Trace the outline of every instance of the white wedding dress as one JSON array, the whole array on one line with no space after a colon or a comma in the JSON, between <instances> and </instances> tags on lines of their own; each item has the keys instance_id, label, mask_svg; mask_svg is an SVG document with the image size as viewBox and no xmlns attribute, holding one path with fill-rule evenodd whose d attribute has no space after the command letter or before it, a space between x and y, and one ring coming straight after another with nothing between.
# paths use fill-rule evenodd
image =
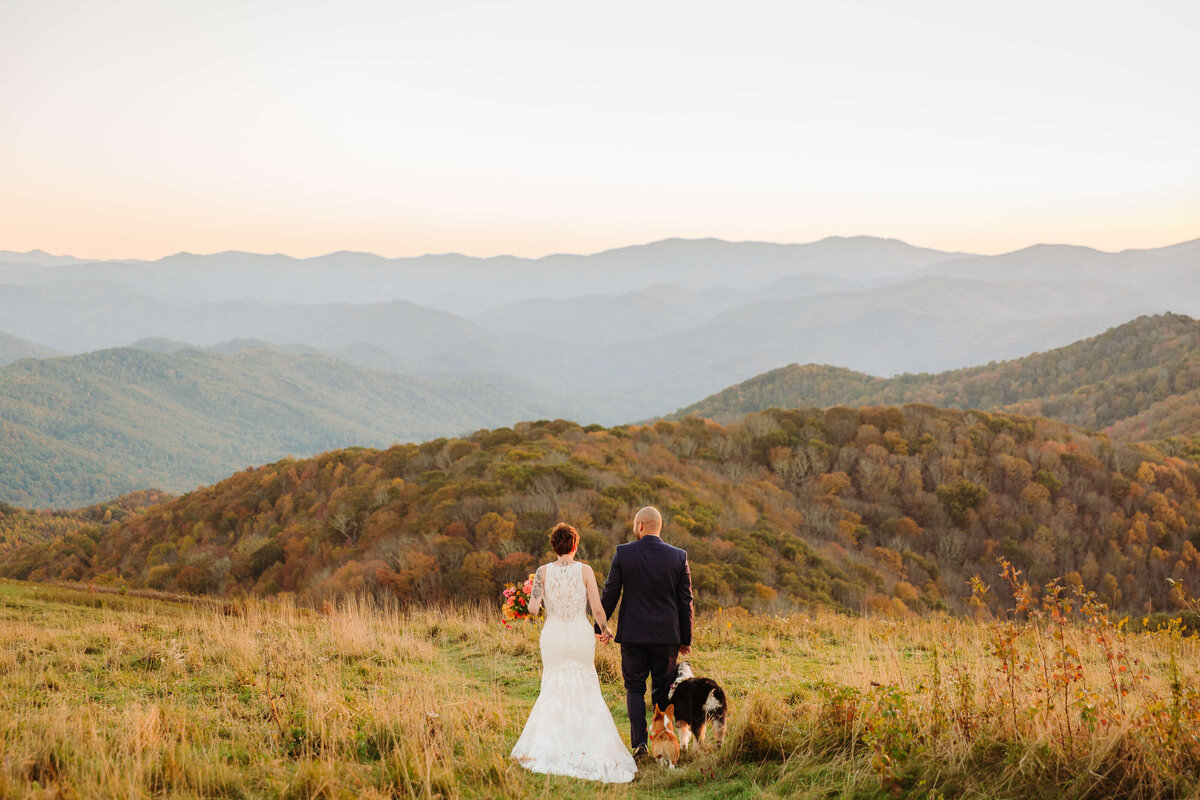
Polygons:
<instances>
[{"instance_id":1,"label":"white wedding dress","mask_svg":"<svg viewBox=\"0 0 1200 800\"><path fill-rule=\"evenodd\" d=\"M553 563L545 567L544 603L546 619L540 638L543 667L540 692L523 731L511 754L520 764L534 772L567 776L611 783L630 782L636 772L635 762L619 734L611 714L603 698L594 662L596 642L591 624L586 617L587 593L582 574L582 564L575 562L563 565Z\"/></svg>"}]
</instances>

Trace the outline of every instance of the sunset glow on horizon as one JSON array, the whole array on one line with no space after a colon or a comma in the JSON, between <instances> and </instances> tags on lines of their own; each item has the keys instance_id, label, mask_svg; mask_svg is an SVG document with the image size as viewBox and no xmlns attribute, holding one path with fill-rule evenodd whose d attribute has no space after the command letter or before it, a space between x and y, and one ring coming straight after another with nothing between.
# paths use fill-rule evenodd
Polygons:
<instances>
[{"instance_id":1,"label":"sunset glow on horizon","mask_svg":"<svg viewBox=\"0 0 1200 800\"><path fill-rule=\"evenodd\" d=\"M1084 245L1104 250L1157 247L1200 238L1200 6L1182 1L1120 6L1020 2L995 11L958 3L747 3L606 4L369 1L314 7L278 2L161 3L129 0L100 4L14 0L0 11L0 250L40 250L86 258L157 258L177 252L282 252L301 257L352 249L393 257L453 251L478 256L591 252L672 237L807 243L828 236L880 235L939 249L997 254L1042 242Z\"/></svg>"}]
</instances>

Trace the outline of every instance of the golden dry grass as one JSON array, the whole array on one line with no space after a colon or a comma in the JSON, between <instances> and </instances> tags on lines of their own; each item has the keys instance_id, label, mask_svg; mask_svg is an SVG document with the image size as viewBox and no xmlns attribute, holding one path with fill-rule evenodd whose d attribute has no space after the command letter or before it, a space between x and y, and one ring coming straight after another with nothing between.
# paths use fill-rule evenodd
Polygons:
<instances>
[{"instance_id":1,"label":"golden dry grass","mask_svg":"<svg viewBox=\"0 0 1200 800\"><path fill-rule=\"evenodd\" d=\"M477 609L404 610L355 600L320 613L285 603L179 603L3 581L0 594L0 798L171 798L812 797L1185 797L1197 794L1200 647L1176 632L1128 633L1094 620L968 621L948 617L877 619L824 614L765 617L730 610L699 617L693 665L725 685L732 707L730 734L723 748L689 754L674 773L646 766L632 785L611 787L527 773L506 758L538 691L537 626L505 630L492 613ZM597 657L602 684L621 731L627 731L616 647L607 647Z\"/></svg>"}]
</instances>

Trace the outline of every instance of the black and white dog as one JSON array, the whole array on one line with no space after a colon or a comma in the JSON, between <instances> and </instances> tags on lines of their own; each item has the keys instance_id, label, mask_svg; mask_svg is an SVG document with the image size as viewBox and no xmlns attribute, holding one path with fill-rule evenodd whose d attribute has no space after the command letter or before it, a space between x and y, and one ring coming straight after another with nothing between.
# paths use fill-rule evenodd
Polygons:
<instances>
[{"instance_id":1,"label":"black and white dog","mask_svg":"<svg viewBox=\"0 0 1200 800\"><path fill-rule=\"evenodd\" d=\"M674 705L676 730L680 747L687 748L693 738L703 745L710 730L713 741L718 745L724 740L728 707L724 690L711 678L696 678L688 662L680 662L677 668L676 678L668 695L668 702Z\"/></svg>"}]
</instances>

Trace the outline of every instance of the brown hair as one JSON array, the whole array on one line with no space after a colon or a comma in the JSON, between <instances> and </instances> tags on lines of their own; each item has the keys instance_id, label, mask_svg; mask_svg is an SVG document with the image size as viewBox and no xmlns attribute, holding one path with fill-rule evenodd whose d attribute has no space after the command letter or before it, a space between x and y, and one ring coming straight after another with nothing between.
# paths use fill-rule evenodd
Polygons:
<instances>
[{"instance_id":1,"label":"brown hair","mask_svg":"<svg viewBox=\"0 0 1200 800\"><path fill-rule=\"evenodd\" d=\"M576 548L579 539L579 535L575 528L566 523L558 523L550 533L550 544L555 553L559 555L566 555Z\"/></svg>"}]
</instances>

